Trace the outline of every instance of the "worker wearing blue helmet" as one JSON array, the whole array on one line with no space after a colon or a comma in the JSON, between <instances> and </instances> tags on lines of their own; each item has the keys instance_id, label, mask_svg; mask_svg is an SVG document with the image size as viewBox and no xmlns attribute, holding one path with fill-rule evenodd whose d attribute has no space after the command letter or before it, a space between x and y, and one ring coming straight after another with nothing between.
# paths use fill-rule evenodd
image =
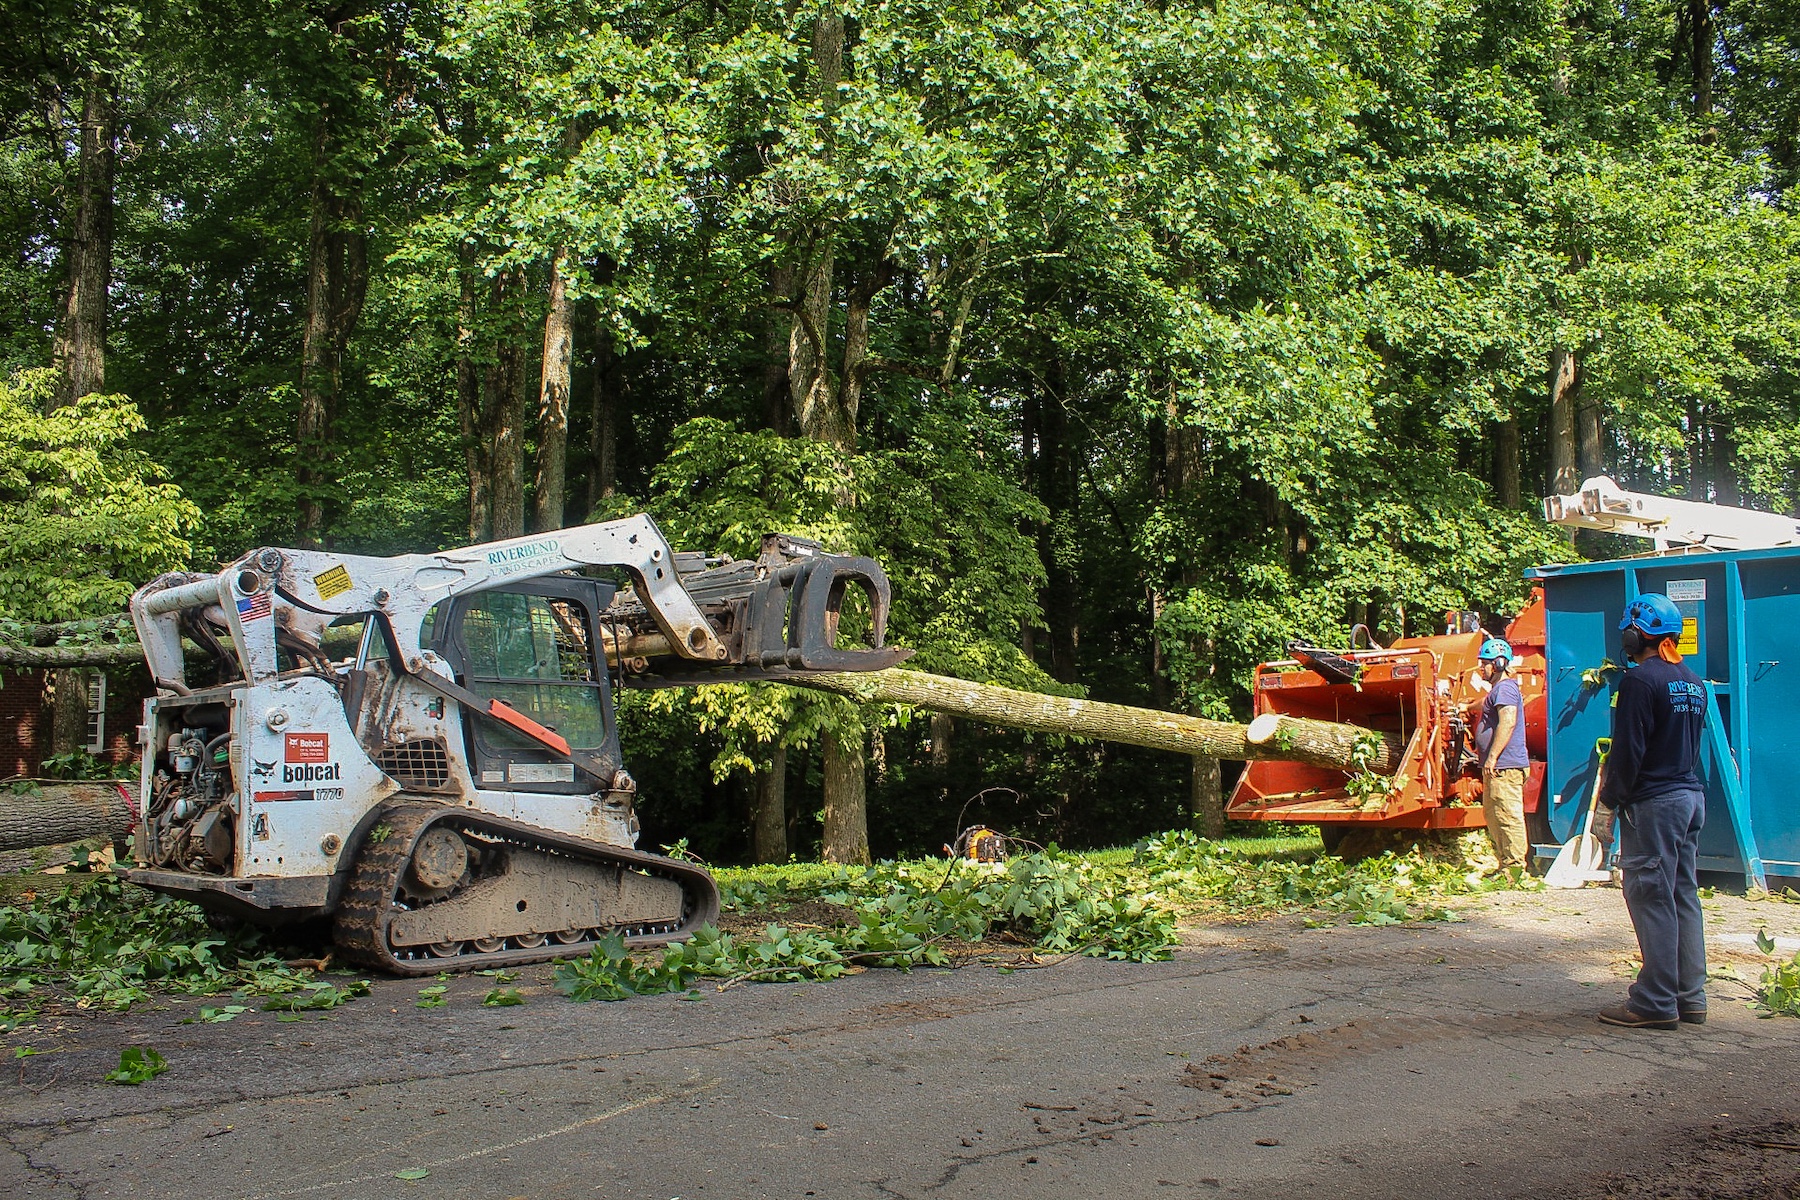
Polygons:
<instances>
[{"instance_id":1,"label":"worker wearing blue helmet","mask_svg":"<svg viewBox=\"0 0 1800 1200\"><path fill-rule=\"evenodd\" d=\"M1624 897L1637 935L1642 966L1624 1005L1601 1012L1600 1021L1625 1027L1671 1029L1682 1022L1702 1023L1706 1013L1704 923L1697 892L1697 843L1704 819L1705 801L1695 769L1708 699L1703 682L1683 663L1678 643L1683 630L1683 613L1665 594L1647 592L1630 602L1620 623L1621 648L1629 666L1619 684L1614 702L1612 747L1599 800L1618 812Z\"/></svg>"},{"instance_id":2,"label":"worker wearing blue helmet","mask_svg":"<svg viewBox=\"0 0 1800 1200\"><path fill-rule=\"evenodd\" d=\"M1481 676L1489 685L1474 732L1482 772L1484 813L1487 829L1501 870L1525 871L1530 847L1525 824L1523 803L1524 785L1529 765L1521 689L1512 671L1514 656L1510 644L1502 638L1488 637L1478 650Z\"/></svg>"}]
</instances>

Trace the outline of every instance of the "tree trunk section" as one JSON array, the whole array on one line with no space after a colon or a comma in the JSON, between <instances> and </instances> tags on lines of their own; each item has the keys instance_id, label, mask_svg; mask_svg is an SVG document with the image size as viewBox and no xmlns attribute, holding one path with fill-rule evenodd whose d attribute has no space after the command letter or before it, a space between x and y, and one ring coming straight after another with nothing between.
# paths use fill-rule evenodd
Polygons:
<instances>
[{"instance_id":1,"label":"tree trunk section","mask_svg":"<svg viewBox=\"0 0 1800 1200\"><path fill-rule=\"evenodd\" d=\"M787 684L849 696L863 702L897 703L1010 728L1123 743L1192 756L1239 761L1258 759L1296 761L1343 769L1352 768L1358 746L1374 738L1373 771L1390 774L1399 767L1403 746L1361 727L1271 715L1260 718L1261 728L1103 702L1044 695L901 669L870 672L821 672L781 680Z\"/></svg>"},{"instance_id":2,"label":"tree trunk section","mask_svg":"<svg viewBox=\"0 0 1800 1200\"><path fill-rule=\"evenodd\" d=\"M296 538L301 548L320 548L327 520L326 503L332 482L329 458L341 387L343 359L365 299L367 286L366 241L359 227L360 204L333 175L334 114L328 105L321 107L314 144L313 179L309 225L306 310L299 385L300 409L297 425L298 457L296 476L299 487Z\"/></svg>"},{"instance_id":3,"label":"tree trunk section","mask_svg":"<svg viewBox=\"0 0 1800 1200\"><path fill-rule=\"evenodd\" d=\"M1722 421L1716 421L1710 425L1712 441L1711 451L1713 499L1716 504L1736 507L1743 502L1736 469L1736 445L1730 427Z\"/></svg>"},{"instance_id":4,"label":"tree trunk section","mask_svg":"<svg viewBox=\"0 0 1800 1200\"><path fill-rule=\"evenodd\" d=\"M459 291L455 372L459 430L463 443L469 486L469 541L479 543L489 540L491 525L488 454L481 391L481 376L475 357L477 343L475 274L472 248L464 246L459 249Z\"/></svg>"},{"instance_id":5,"label":"tree trunk section","mask_svg":"<svg viewBox=\"0 0 1800 1200\"><path fill-rule=\"evenodd\" d=\"M756 777L753 822L753 855L756 863L785 863L789 856L785 798L787 767L787 748L777 745L772 748L768 765Z\"/></svg>"},{"instance_id":6,"label":"tree trunk section","mask_svg":"<svg viewBox=\"0 0 1800 1200\"><path fill-rule=\"evenodd\" d=\"M67 241L68 291L54 352L60 371L53 404L60 406L104 389L104 355L113 236L114 148L114 107L111 80L95 72L85 80L80 133L77 200Z\"/></svg>"},{"instance_id":7,"label":"tree trunk section","mask_svg":"<svg viewBox=\"0 0 1800 1200\"><path fill-rule=\"evenodd\" d=\"M58 754L84 750L87 744L89 705L88 693L89 671L82 669L62 669L54 672L48 700L52 719L51 753Z\"/></svg>"},{"instance_id":8,"label":"tree trunk section","mask_svg":"<svg viewBox=\"0 0 1800 1200\"><path fill-rule=\"evenodd\" d=\"M1574 351L1560 348L1552 351L1549 358L1550 412L1549 445L1549 495L1568 495L1577 492L1583 479L1580 473L1576 424L1580 386L1579 358Z\"/></svg>"},{"instance_id":9,"label":"tree trunk section","mask_svg":"<svg viewBox=\"0 0 1800 1200\"><path fill-rule=\"evenodd\" d=\"M617 457L620 360L613 346L610 332L600 320L595 322L595 334L597 341L593 355L594 373L590 399L589 464L587 507L590 517L602 501L615 496L617 485Z\"/></svg>"},{"instance_id":10,"label":"tree trunk section","mask_svg":"<svg viewBox=\"0 0 1800 1200\"><path fill-rule=\"evenodd\" d=\"M1520 433L1517 418L1508 418L1497 423L1494 432L1493 461L1495 498L1497 507L1507 510L1519 509L1521 502L1520 471Z\"/></svg>"},{"instance_id":11,"label":"tree trunk section","mask_svg":"<svg viewBox=\"0 0 1800 1200\"><path fill-rule=\"evenodd\" d=\"M780 309L772 307L768 310L764 330L764 369L763 392L764 422L769 429L780 436L792 436L793 428L789 366L793 317L782 320ZM777 266L771 269L770 294L774 302L784 304L791 300L793 273L788 267Z\"/></svg>"},{"instance_id":12,"label":"tree trunk section","mask_svg":"<svg viewBox=\"0 0 1800 1200\"><path fill-rule=\"evenodd\" d=\"M929 718L929 735L931 744L930 761L933 768L945 771L950 766L954 733L954 718L947 713L932 711Z\"/></svg>"},{"instance_id":13,"label":"tree trunk section","mask_svg":"<svg viewBox=\"0 0 1800 1200\"><path fill-rule=\"evenodd\" d=\"M0 795L0 852L95 839L117 842L124 839L136 821L118 786L105 782L35 781L37 790L29 793Z\"/></svg>"},{"instance_id":14,"label":"tree trunk section","mask_svg":"<svg viewBox=\"0 0 1800 1200\"><path fill-rule=\"evenodd\" d=\"M538 405L538 456L534 503L534 526L539 533L563 528L565 518L565 489L573 326L572 306L568 297L564 266L566 253L559 249L552 259Z\"/></svg>"},{"instance_id":15,"label":"tree trunk section","mask_svg":"<svg viewBox=\"0 0 1800 1200\"><path fill-rule=\"evenodd\" d=\"M526 382L520 323L516 318L524 284L522 272L515 270L495 280L496 312L504 315L488 380L489 446L492 539L519 537L524 534L523 433Z\"/></svg>"},{"instance_id":16,"label":"tree trunk section","mask_svg":"<svg viewBox=\"0 0 1800 1200\"><path fill-rule=\"evenodd\" d=\"M1211 756L1197 756L1192 759L1190 806L1192 829L1200 836L1215 840L1222 836L1224 827L1224 806L1219 759Z\"/></svg>"},{"instance_id":17,"label":"tree trunk section","mask_svg":"<svg viewBox=\"0 0 1800 1200\"><path fill-rule=\"evenodd\" d=\"M854 453L856 427L843 419L827 359L834 269L835 231L829 223L820 222L808 230L789 340L788 380L796 418L803 437L826 442L846 454ZM811 48L814 93L823 117L820 128L821 158L830 163L834 152L834 120L838 86L842 78L845 29L843 14L827 6L815 16Z\"/></svg>"},{"instance_id":18,"label":"tree trunk section","mask_svg":"<svg viewBox=\"0 0 1800 1200\"><path fill-rule=\"evenodd\" d=\"M865 732L858 719L851 730L826 732L823 739L823 780L824 802L823 857L826 862L867 865L871 861L867 831L865 751Z\"/></svg>"},{"instance_id":19,"label":"tree trunk section","mask_svg":"<svg viewBox=\"0 0 1800 1200\"><path fill-rule=\"evenodd\" d=\"M1031 458L1031 482L1036 496L1049 510L1049 519L1039 526L1037 542L1040 556L1046 571L1046 583L1039 598L1049 636L1050 674L1061 683L1076 683L1079 679L1079 584L1074 572L1059 551L1058 538L1060 523L1073 517L1077 501L1075 451L1068 443L1068 420L1063 405L1063 359L1058 347L1047 346L1043 377L1046 382L1028 406L1035 408L1035 447L1025 447Z\"/></svg>"},{"instance_id":20,"label":"tree trunk section","mask_svg":"<svg viewBox=\"0 0 1800 1200\"><path fill-rule=\"evenodd\" d=\"M1604 446L1604 428L1599 405L1590 402L1584 397L1578 408L1577 414L1579 429L1579 462L1583 480L1606 473Z\"/></svg>"},{"instance_id":21,"label":"tree trunk section","mask_svg":"<svg viewBox=\"0 0 1800 1200\"><path fill-rule=\"evenodd\" d=\"M1700 127L1698 137L1701 144L1710 146L1716 142L1716 131L1712 124L1714 80L1714 54L1717 32L1713 17L1713 0L1689 0L1688 27L1692 36L1690 57L1692 84L1693 114Z\"/></svg>"}]
</instances>

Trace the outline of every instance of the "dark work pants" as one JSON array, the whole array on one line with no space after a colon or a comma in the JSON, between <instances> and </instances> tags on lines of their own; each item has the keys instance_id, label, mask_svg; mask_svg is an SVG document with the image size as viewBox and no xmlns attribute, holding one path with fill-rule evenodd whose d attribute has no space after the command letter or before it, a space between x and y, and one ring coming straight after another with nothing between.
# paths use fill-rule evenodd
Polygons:
<instances>
[{"instance_id":1,"label":"dark work pants","mask_svg":"<svg viewBox=\"0 0 1800 1200\"><path fill-rule=\"evenodd\" d=\"M1629 993L1629 1007L1642 1015L1673 1020L1680 1011L1704 1010L1706 966L1703 917L1697 893L1697 845L1705 814L1704 795L1698 791L1683 791L1628 804L1620 810L1621 866L1625 901L1637 935L1643 967Z\"/></svg>"}]
</instances>

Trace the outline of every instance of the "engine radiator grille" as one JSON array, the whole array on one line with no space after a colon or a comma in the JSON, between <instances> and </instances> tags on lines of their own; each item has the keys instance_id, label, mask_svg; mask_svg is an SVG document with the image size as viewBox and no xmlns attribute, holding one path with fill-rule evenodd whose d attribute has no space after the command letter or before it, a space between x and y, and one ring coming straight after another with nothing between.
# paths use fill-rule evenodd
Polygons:
<instances>
[{"instance_id":1,"label":"engine radiator grille","mask_svg":"<svg viewBox=\"0 0 1800 1200\"><path fill-rule=\"evenodd\" d=\"M435 738L385 745L375 757L377 767L407 789L437 789L448 785L450 773L449 755L444 740Z\"/></svg>"}]
</instances>

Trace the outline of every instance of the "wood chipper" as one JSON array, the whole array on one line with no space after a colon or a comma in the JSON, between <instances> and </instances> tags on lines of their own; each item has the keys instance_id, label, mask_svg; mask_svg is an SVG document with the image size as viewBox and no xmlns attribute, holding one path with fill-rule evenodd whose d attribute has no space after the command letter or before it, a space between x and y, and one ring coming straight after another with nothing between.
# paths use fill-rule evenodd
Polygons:
<instances>
[{"instance_id":1,"label":"wood chipper","mask_svg":"<svg viewBox=\"0 0 1800 1200\"><path fill-rule=\"evenodd\" d=\"M1473 613L1449 613L1444 634L1401 639L1386 647L1375 644L1360 626L1351 637L1364 645L1335 651L1291 642L1287 658L1257 666L1251 740L1283 716L1351 724L1371 731L1366 765L1344 770L1290 761L1250 761L1227 805L1229 818L1319 824L1327 848L1335 849L1350 829L1460 829L1484 827L1480 778L1472 734L1487 687L1479 672L1478 651L1486 638ZM1524 799L1529 814L1539 809L1545 760L1545 676L1543 598L1539 589L1504 633L1515 654L1514 670L1523 696L1527 747L1531 760Z\"/></svg>"},{"instance_id":2,"label":"wood chipper","mask_svg":"<svg viewBox=\"0 0 1800 1200\"><path fill-rule=\"evenodd\" d=\"M1558 525L1649 538L1658 553L1621 562L1533 568L1531 600L1506 628L1522 696L1529 764L1525 793L1527 823L1533 842L1550 846L1574 833L1591 798L1596 739L1609 729L1607 694L1616 681L1617 619L1628 596L1662 586L1695 620L1682 642L1714 694L1705 758L1707 789L1731 820L1709 821L1706 865L1742 870L1753 883L1762 883L1763 870L1741 766L1751 740L1751 705L1735 700L1734 687L1769 694L1784 654L1763 653L1754 666L1707 652L1709 646L1751 645L1748 628L1780 641L1794 625L1775 621L1745 623L1758 598L1744 579L1769 577L1770 613L1800 591L1792 576L1800 525L1793 517L1625 491L1609 478L1594 477L1573 494L1543 500L1545 518ZM1250 761L1226 807L1229 818L1318 824L1328 849L1356 829L1459 829L1484 827L1479 773L1470 738L1485 688L1477 673L1479 646L1486 636L1471 614L1451 613L1445 633L1376 646L1364 631L1362 647L1336 651L1290 644L1288 658L1257 667L1251 743L1278 737L1282 718L1299 717L1350 724L1369 731L1367 765L1343 769L1278 760ZM1754 710L1764 714L1769 761L1793 762L1788 703L1765 702ZM1733 608L1715 604L1710 620L1739 622L1708 637L1699 599L1708 595L1738 597ZM1757 826L1788 837L1796 822L1768 813ZM1788 794L1785 778L1770 775L1758 795ZM1788 838L1776 857L1800 859L1800 840Z\"/></svg>"}]
</instances>

